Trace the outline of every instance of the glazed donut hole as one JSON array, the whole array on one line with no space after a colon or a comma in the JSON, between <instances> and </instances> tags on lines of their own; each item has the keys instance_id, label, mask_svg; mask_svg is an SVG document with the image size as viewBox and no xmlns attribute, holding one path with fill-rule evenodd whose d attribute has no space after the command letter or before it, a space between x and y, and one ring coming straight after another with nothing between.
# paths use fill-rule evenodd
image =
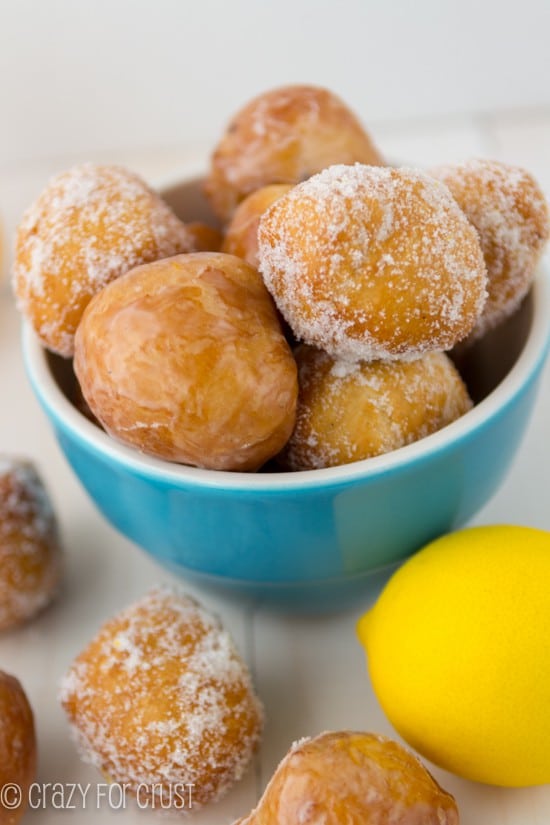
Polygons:
<instances>
[{"instance_id":1,"label":"glazed donut hole","mask_svg":"<svg viewBox=\"0 0 550 825\"><path fill-rule=\"evenodd\" d=\"M30 788L36 777L37 748L33 713L24 689L17 678L0 670L0 788L14 784L20 789L20 801L16 808L9 808L2 806L1 822L6 825L16 825L23 816L26 808Z\"/></svg>"},{"instance_id":2,"label":"glazed donut hole","mask_svg":"<svg viewBox=\"0 0 550 825\"><path fill-rule=\"evenodd\" d=\"M34 465L28 460L0 455L0 630L7 630L30 620L51 603L59 591L62 574L62 554L57 522L49 495Z\"/></svg>"},{"instance_id":3,"label":"glazed donut hole","mask_svg":"<svg viewBox=\"0 0 550 825\"><path fill-rule=\"evenodd\" d=\"M245 772L260 739L263 723L263 709L254 691L250 675L231 638L218 619L192 598L177 591L165 587L157 588L107 622L74 661L61 682L60 699L69 720L82 758L94 765L113 782L119 782L142 798L145 789L150 787L166 806L179 803L173 788L193 784L193 809L220 798Z\"/></svg>"},{"instance_id":4,"label":"glazed donut hole","mask_svg":"<svg viewBox=\"0 0 550 825\"><path fill-rule=\"evenodd\" d=\"M345 730L325 732L313 738L307 737L293 744L274 772L258 804L249 815L239 820L235 825L273 825L308 821L321 822L327 825L432 825L459 825L459 812L454 797L443 789L416 756L397 742L384 736L367 732Z\"/></svg>"},{"instance_id":5,"label":"glazed donut hole","mask_svg":"<svg viewBox=\"0 0 550 825\"><path fill-rule=\"evenodd\" d=\"M241 259L220 253L196 253L174 257L139 267L109 285L91 301L77 330L74 366L85 399L93 413L110 434L148 454L209 469L256 470L277 453L288 440L294 424L297 390L296 365L278 320L273 303L258 272Z\"/></svg>"},{"instance_id":6,"label":"glazed donut hole","mask_svg":"<svg viewBox=\"0 0 550 825\"><path fill-rule=\"evenodd\" d=\"M532 284L537 266L550 234L548 206L542 191L532 176L522 168L484 159L473 159L461 164L436 167L428 171L448 187L456 201L478 233L488 275L488 299L470 337L472 342L510 316L518 307Z\"/></svg>"},{"instance_id":7,"label":"glazed donut hole","mask_svg":"<svg viewBox=\"0 0 550 825\"><path fill-rule=\"evenodd\" d=\"M244 199L237 208L226 230L221 251L241 257L257 269L259 268L258 241L258 231L260 218L274 202L294 188L292 184L272 184L255 191Z\"/></svg>"},{"instance_id":8,"label":"glazed donut hole","mask_svg":"<svg viewBox=\"0 0 550 825\"><path fill-rule=\"evenodd\" d=\"M338 96L326 89L313 86L295 85L270 90L256 97L235 115L213 153L209 172L205 182L205 192L216 215L224 222L229 221L238 205L247 195L265 186L277 183L296 184L331 165L360 163L382 165L384 161L356 116Z\"/></svg>"}]
</instances>

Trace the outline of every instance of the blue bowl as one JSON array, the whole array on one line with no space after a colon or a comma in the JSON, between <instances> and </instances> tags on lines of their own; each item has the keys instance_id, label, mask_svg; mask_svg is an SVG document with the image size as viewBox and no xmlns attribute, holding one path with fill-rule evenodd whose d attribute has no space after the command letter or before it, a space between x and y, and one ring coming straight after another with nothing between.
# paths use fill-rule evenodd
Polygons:
<instances>
[{"instance_id":1,"label":"blue bowl","mask_svg":"<svg viewBox=\"0 0 550 825\"><path fill-rule=\"evenodd\" d=\"M102 513L120 531L166 567L199 584L287 609L330 610L349 605L356 597L362 598L399 563L427 542L466 523L490 498L505 476L525 430L548 348L550 331L550 286L546 272L541 271L527 299L513 317L460 356L460 368L477 405L466 415L433 435L383 456L324 470L248 474L205 470L172 464L144 455L114 440L81 414L72 401L75 379L69 362L45 352L29 327L24 328L24 355L30 381L72 468ZM197 198L195 181L167 192L170 200L183 217L197 212L189 205Z\"/></svg>"}]
</instances>

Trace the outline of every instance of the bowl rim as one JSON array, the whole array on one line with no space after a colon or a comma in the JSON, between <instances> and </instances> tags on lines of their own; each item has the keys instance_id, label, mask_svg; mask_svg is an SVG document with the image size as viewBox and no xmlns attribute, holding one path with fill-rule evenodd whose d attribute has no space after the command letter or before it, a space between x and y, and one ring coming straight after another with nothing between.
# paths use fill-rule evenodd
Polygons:
<instances>
[{"instance_id":1,"label":"bowl rim","mask_svg":"<svg viewBox=\"0 0 550 825\"><path fill-rule=\"evenodd\" d=\"M334 467L290 472L252 473L205 469L169 462L143 453L118 441L90 421L70 402L56 382L48 365L47 352L28 321L23 322L22 340L24 362L33 388L57 428L63 427L90 449L138 474L166 483L204 488L214 488L246 492L282 492L344 485L361 480L368 480L433 456L439 451L460 441L484 425L516 398L542 365L550 347L550 266L543 260L539 265L532 287L533 297L533 314L531 326L523 348L511 370L489 394L462 417L420 440L385 454ZM157 189L172 189L201 175L201 167L193 167L178 179L163 180Z\"/></svg>"}]
</instances>

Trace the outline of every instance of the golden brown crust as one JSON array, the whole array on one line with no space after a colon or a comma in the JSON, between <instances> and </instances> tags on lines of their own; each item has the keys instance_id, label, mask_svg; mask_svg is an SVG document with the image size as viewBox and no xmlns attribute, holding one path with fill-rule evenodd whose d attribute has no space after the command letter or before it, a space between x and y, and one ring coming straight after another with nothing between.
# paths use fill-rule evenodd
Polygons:
<instances>
[{"instance_id":1,"label":"golden brown crust","mask_svg":"<svg viewBox=\"0 0 550 825\"><path fill-rule=\"evenodd\" d=\"M72 356L75 330L90 299L107 284L136 265L191 250L192 243L185 227L163 201L136 175L120 167L82 164L54 178L25 214L17 230L13 279L14 288L20 309L48 348L66 357Z\"/></svg>"},{"instance_id":2,"label":"golden brown crust","mask_svg":"<svg viewBox=\"0 0 550 825\"><path fill-rule=\"evenodd\" d=\"M303 345L294 352L299 370L299 396L295 429L287 445L278 457L278 462L287 470L304 470L335 466L383 454L418 440L442 428L468 411L473 406L465 386L449 358L442 353L430 353L415 361L403 362L360 362L353 364L336 360L322 351Z\"/></svg>"},{"instance_id":3,"label":"golden brown crust","mask_svg":"<svg viewBox=\"0 0 550 825\"><path fill-rule=\"evenodd\" d=\"M0 803L0 825L16 825L21 819L26 809L30 787L35 779L37 755L33 714L24 690L16 678L0 670L0 789L12 785L17 787L13 791L20 794L21 803L16 808L10 809ZM15 802L16 797L9 793L4 797L7 803Z\"/></svg>"},{"instance_id":4,"label":"golden brown crust","mask_svg":"<svg viewBox=\"0 0 550 825\"><path fill-rule=\"evenodd\" d=\"M32 618L52 601L58 592L62 571L62 558L57 524L51 502L44 486L34 467L30 462L0 455L0 631L22 623Z\"/></svg>"},{"instance_id":5,"label":"golden brown crust","mask_svg":"<svg viewBox=\"0 0 550 825\"><path fill-rule=\"evenodd\" d=\"M398 743L380 735L358 732L344 731L327 733L296 743L278 766L259 803L249 816L238 821L243 825L289 825L322 823L326 825L417 825L459 825L458 811L454 798L442 789L418 759Z\"/></svg>"},{"instance_id":6,"label":"golden brown crust","mask_svg":"<svg viewBox=\"0 0 550 825\"><path fill-rule=\"evenodd\" d=\"M360 163L380 165L384 162L369 136L349 108L336 95L325 89L311 86L298 85L279 88L266 92L251 101L233 118L212 157L211 168L204 188L216 213L225 223L230 219L239 202L252 192L269 184L278 183L294 184L304 180L324 168L336 163Z\"/></svg>"},{"instance_id":7,"label":"golden brown crust","mask_svg":"<svg viewBox=\"0 0 550 825\"><path fill-rule=\"evenodd\" d=\"M430 172L447 186L459 205L478 232L488 274L488 297L482 313L472 334L472 339L478 338L514 312L529 289L537 266L550 233L548 206L542 191L532 176L521 168L486 159L474 159L465 163L433 168Z\"/></svg>"},{"instance_id":8,"label":"golden brown crust","mask_svg":"<svg viewBox=\"0 0 550 825\"><path fill-rule=\"evenodd\" d=\"M192 598L165 588L153 591L106 623L86 648L75 660L62 682L61 699L85 759L92 762L113 781L122 783L144 800L150 788L168 806L178 807L177 791L192 783L193 809L218 798L245 772L260 737L263 719L262 708L254 693L249 674L230 637L218 620Z\"/></svg>"},{"instance_id":9,"label":"golden brown crust","mask_svg":"<svg viewBox=\"0 0 550 825\"><path fill-rule=\"evenodd\" d=\"M222 250L223 236L219 230L204 223L197 221L186 223L186 228L191 240L192 247L192 251L201 252L217 252Z\"/></svg>"},{"instance_id":10,"label":"golden brown crust","mask_svg":"<svg viewBox=\"0 0 550 825\"><path fill-rule=\"evenodd\" d=\"M258 234L260 271L279 308L298 339L343 358L352 360L397 359L416 357L428 351L449 349L470 332L481 312L486 296L486 272L478 237L445 186L418 171L359 165L333 166L297 186L271 206L261 217Z\"/></svg>"},{"instance_id":11,"label":"golden brown crust","mask_svg":"<svg viewBox=\"0 0 550 825\"><path fill-rule=\"evenodd\" d=\"M292 184L273 184L255 191L246 197L238 206L227 228L222 247L223 252L235 255L245 260L251 265L257 269L259 264L258 253L258 228L261 215L277 200L292 189Z\"/></svg>"},{"instance_id":12,"label":"golden brown crust","mask_svg":"<svg viewBox=\"0 0 550 825\"><path fill-rule=\"evenodd\" d=\"M296 365L277 319L275 308L258 272L238 258L220 253L194 253L139 267L113 282L91 301L76 335L75 370L89 407L109 433L147 453L171 460L213 469L256 470L279 450L290 436L294 423L297 388Z\"/></svg>"}]
</instances>

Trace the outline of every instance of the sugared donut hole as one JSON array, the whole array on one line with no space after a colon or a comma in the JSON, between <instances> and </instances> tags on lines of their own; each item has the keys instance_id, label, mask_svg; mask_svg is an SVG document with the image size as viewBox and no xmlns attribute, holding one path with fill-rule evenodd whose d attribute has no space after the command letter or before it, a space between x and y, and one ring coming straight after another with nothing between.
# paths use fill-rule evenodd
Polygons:
<instances>
[{"instance_id":1,"label":"sugared donut hole","mask_svg":"<svg viewBox=\"0 0 550 825\"><path fill-rule=\"evenodd\" d=\"M448 349L467 336L476 322L485 300L487 276L478 236L445 186L417 170L359 165L330 167L278 199L261 217L258 231L259 267L270 292L297 339L347 360L397 360L417 357L425 352Z\"/></svg>"},{"instance_id":2,"label":"sugared donut hole","mask_svg":"<svg viewBox=\"0 0 550 825\"><path fill-rule=\"evenodd\" d=\"M239 655L230 636L217 619L192 598L166 587L154 590L106 623L72 664L61 685L61 700L83 755L113 781L140 795L140 802L147 800L149 791L167 807L178 807L178 796L173 789L193 786L193 810L220 797L244 774L260 737L263 718L261 705L255 695L247 667Z\"/></svg>"},{"instance_id":3,"label":"sugared donut hole","mask_svg":"<svg viewBox=\"0 0 550 825\"><path fill-rule=\"evenodd\" d=\"M0 630L11 628L31 619L51 602L58 593L62 571L62 557L57 523L49 496L33 464L29 461L0 454Z\"/></svg>"},{"instance_id":4,"label":"sugared donut hole","mask_svg":"<svg viewBox=\"0 0 550 825\"><path fill-rule=\"evenodd\" d=\"M19 308L48 348L66 357L73 355L75 331L91 298L107 284L136 265L194 249L192 239L184 225L164 202L141 178L124 168L87 163L75 167L51 180L42 193L26 212L17 230L13 282Z\"/></svg>"},{"instance_id":5,"label":"sugared donut hole","mask_svg":"<svg viewBox=\"0 0 550 825\"><path fill-rule=\"evenodd\" d=\"M430 353L414 361L402 362L342 362L319 350L303 345L295 351L299 370L300 389L295 430L277 460L287 470L308 470L340 465L386 453L418 440L442 428L467 412L472 406L466 387L449 358L444 353Z\"/></svg>"},{"instance_id":6,"label":"sugared donut hole","mask_svg":"<svg viewBox=\"0 0 550 825\"><path fill-rule=\"evenodd\" d=\"M448 187L462 210L478 232L488 274L488 298L470 337L470 343L498 325L516 310L530 287L541 255L550 233L550 225L548 208L543 192L530 174L521 168L485 159L474 159L462 164L437 167L428 171Z\"/></svg>"}]
</instances>

